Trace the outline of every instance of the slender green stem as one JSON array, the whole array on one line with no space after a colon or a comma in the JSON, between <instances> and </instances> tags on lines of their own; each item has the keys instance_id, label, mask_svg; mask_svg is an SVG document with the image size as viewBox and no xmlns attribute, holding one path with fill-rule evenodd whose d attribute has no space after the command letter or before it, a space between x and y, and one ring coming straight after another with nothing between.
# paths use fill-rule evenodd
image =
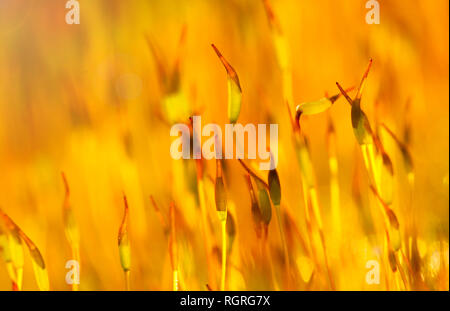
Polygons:
<instances>
[{"instance_id":1,"label":"slender green stem","mask_svg":"<svg viewBox=\"0 0 450 311\"><path fill-rule=\"evenodd\" d=\"M130 291L130 270L126 270L125 272L124 270L125 278L125 285L126 291Z\"/></svg>"},{"instance_id":2,"label":"slender green stem","mask_svg":"<svg viewBox=\"0 0 450 311\"><path fill-rule=\"evenodd\" d=\"M221 279L221 291L225 290L226 273L227 245L227 241L226 234L227 236L226 229L226 220L222 220L221 222L222 234L222 260Z\"/></svg>"}]
</instances>

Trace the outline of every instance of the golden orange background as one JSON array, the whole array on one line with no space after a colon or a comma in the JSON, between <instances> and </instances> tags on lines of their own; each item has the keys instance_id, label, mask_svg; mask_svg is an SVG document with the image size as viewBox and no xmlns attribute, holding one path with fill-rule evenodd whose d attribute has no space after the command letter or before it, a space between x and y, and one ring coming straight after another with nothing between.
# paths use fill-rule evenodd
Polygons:
<instances>
[{"instance_id":1,"label":"golden orange background","mask_svg":"<svg viewBox=\"0 0 450 311\"><path fill-rule=\"evenodd\" d=\"M180 211L180 276L183 289L204 290L208 279L195 189L195 163L185 165L170 158L170 124L164 121L161 102L164 95L158 83L157 64L148 46L148 37L170 68L178 55L180 31L186 26L186 39L182 54L180 83L192 112L201 111L203 122L227 123L226 73L209 44L214 43L237 71L243 91L243 102L239 123L279 123L279 171L283 198L283 207L292 214L302 234L306 233L298 167L291 142L291 128L282 95L281 77L262 0L119 1L81 0L81 25L66 25L65 1L0 0L0 206L39 247L47 265L51 290L67 290L65 262L71 258L70 248L65 238L62 217L64 193L61 172L65 171L71 188L71 201L81 234L81 290L120 290L124 288L117 244L117 235L123 212L122 193L127 195L130 208L130 240L132 256L131 287L138 290L171 290L172 280L166 237L149 199L152 194L166 216L172 199ZM410 148L414 159L416 180L413 196L406 195L401 157L392 140L386 139L386 147L393 160L397 181L393 207L403 229L408 226L408 214L417 217L421 255L427 268L427 289L448 289L449 191L448 177L449 149L449 30L448 1L380 1L381 22L378 26L365 24L365 1L310 1L272 0L272 4L287 39L292 64L294 104L323 98L324 93L337 94L336 81L346 86L357 85L369 58L375 60L363 95L362 106L373 123L377 102L381 120L401 137L406 120L411 120L413 140ZM365 283L366 261L375 258L375 251L366 241L351 191L354 168L362 164L351 126L349 105L341 98L328 112L303 120L303 130L309 137L326 237L330 250L330 265L340 290L384 290L386 284L370 285ZM229 161L225 178L238 233L228 263L228 288L250 290L273 289L267 268L261 261L260 247L251 223L250 202L242 167L235 161ZM328 115L332 117L336 128L341 198L342 240L335 236L330 215L329 177L325 136ZM207 208L211 221L211 241L220 249L220 231L214 205L213 184L206 181ZM23 289L37 290L29 257L26 251ZM293 289L328 289L322 270L309 287L299 281ZM274 218L270 224L269 241L274 249L275 262L280 243ZM12 284L2 263L0 269L0 290L10 290ZM215 177L214 162L208 161L205 173ZM301 259L301 250L295 242L292 251L293 257ZM292 264L300 271L304 263L299 259ZM371 195L365 182L362 188L366 197ZM444 280L439 269L448 269Z\"/></svg>"}]
</instances>

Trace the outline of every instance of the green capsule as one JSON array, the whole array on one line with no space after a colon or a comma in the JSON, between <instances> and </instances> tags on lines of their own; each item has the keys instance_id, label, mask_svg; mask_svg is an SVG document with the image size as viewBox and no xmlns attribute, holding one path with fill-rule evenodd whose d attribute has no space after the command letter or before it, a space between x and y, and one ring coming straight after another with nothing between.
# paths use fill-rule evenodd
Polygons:
<instances>
[{"instance_id":1,"label":"green capsule","mask_svg":"<svg viewBox=\"0 0 450 311\"><path fill-rule=\"evenodd\" d=\"M372 132L369 121L366 115L358 105L352 105L351 112L351 118L354 134L356 138L359 145L365 145L373 143L373 139Z\"/></svg>"},{"instance_id":2,"label":"green capsule","mask_svg":"<svg viewBox=\"0 0 450 311\"><path fill-rule=\"evenodd\" d=\"M268 181L270 197L274 205L280 205L281 201L281 188L278 174L276 170L277 169L274 169L269 171L268 177Z\"/></svg>"},{"instance_id":3,"label":"green capsule","mask_svg":"<svg viewBox=\"0 0 450 311\"><path fill-rule=\"evenodd\" d=\"M402 145L401 152L403 159L405 170L408 176L413 175L414 175L414 167L412 157L407 147Z\"/></svg>"},{"instance_id":4,"label":"green capsule","mask_svg":"<svg viewBox=\"0 0 450 311\"><path fill-rule=\"evenodd\" d=\"M49 287L48 272L43 258L39 250L33 242L22 232L22 237L29 250L32 260L33 268L35 279L39 289L42 291L48 291Z\"/></svg>"},{"instance_id":5,"label":"green capsule","mask_svg":"<svg viewBox=\"0 0 450 311\"><path fill-rule=\"evenodd\" d=\"M267 225L270 223L272 215L271 204L271 202L268 191L265 187L259 180L255 179L258 191L258 196L259 206L263 223Z\"/></svg>"},{"instance_id":6,"label":"green capsule","mask_svg":"<svg viewBox=\"0 0 450 311\"><path fill-rule=\"evenodd\" d=\"M121 265L123 270L125 271L129 271L131 267L131 254L129 240L128 235L126 232L122 237L121 241L119 245L119 253Z\"/></svg>"},{"instance_id":7,"label":"green capsule","mask_svg":"<svg viewBox=\"0 0 450 311\"><path fill-rule=\"evenodd\" d=\"M392 209L388 209L387 212L387 214L389 221L390 224L393 228L398 230L399 228L399 223L397 218L393 210Z\"/></svg>"},{"instance_id":8,"label":"green capsule","mask_svg":"<svg viewBox=\"0 0 450 311\"><path fill-rule=\"evenodd\" d=\"M12 263L16 270L16 275L14 280L17 284L20 290L22 285L23 261L23 241L29 250L31 257L36 281L40 290L45 291L49 290L49 286L48 275L43 257L37 247L31 240L6 214L2 213L8 224L9 230L10 246Z\"/></svg>"},{"instance_id":9,"label":"green capsule","mask_svg":"<svg viewBox=\"0 0 450 311\"><path fill-rule=\"evenodd\" d=\"M313 115L321 113L325 111L331 107L332 105L332 101L325 97L318 100L311 102L301 103L301 104L297 106L296 111L300 112L304 115Z\"/></svg>"},{"instance_id":10,"label":"green capsule","mask_svg":"<svg viewBox=\"0 0 450 311\"><path fill-rule=\"evenodd\" d=\"M41 268L41 269L45 269L46 268L44 260L38 248L33 244L28 246L29 247L29 251L33 261L37 264L37 266Z\"/></svg>"},{"instance_id":11,"label":"green capsule","mask_svg":"<svg viewBox=\"0 0 450 311\"><path fill-rule=\"evenodd\" d=\"M251 201L251 210L252 218L257 237L261 237L262 229L261 225L262 223L262 216L261 211L259 207L258 202L251 180L250 175L246 175L247 184L250 195Z\"/></svg>"},{"instance_id":12,"label":"green capsule","mask_svg":"<svg viewBox=\"0 0 450 311\"><path fill-rule=\"evenodd\" d=\"M397 217L392 209L391 210L390 208L386 210L387 216L389 220L389 230L393 247L395 251L396 251L400 250L401 246L401 239L400 228L399 223Z\"/></svg>"},{"instance_id":13,"label":"green capsule","mask_svg":"<svg viewBox=\"0 0 450 311\"><path fill-rule=\"evenodd\" d=\"M342 94L351 105L351 120L354 134L359 145L368 145L373 143L373 136L369 121L366 115L361 108L361 98L365 83L372 64L372 59L370 59L366 70L362 78L356 94L355 98L352 100L345 90L341 87L339 83L336 84Z\"/></svg>"},{"instance_id":14,"label":"green capsule","mask_svg":"<svg viewBox=\"0 0 450 311\"><path fill-rule=\"evenodd\" d=\"M242 91L237 73L231 65L227 61L222 55L218 49L217 49L213 43L212 46L227 72L228 96L228 116L230 123L236 123L240 114L242 99Z\"/></svg>"},{"instance_id":15,"label":"green capsule","mask_svg":"<svg viewBox=\"0 0 450 311\"><path fill-rule=\"evenodd\" d=\"M395 253L392 249L389 249L388 254L389 263L392 271L395 272L397 271L397 264L396 260Z\"/></svg>"},{"instance_id":16,"label":"green capsule","mask_svg":"<svg viewBox=\"0 0 450 311\"><path fill-rule=\"evenodd\" d=\"M230 212L228 210L226 227L227 237L227 253L230 254L232 250L234 241L236 236L236 226L234 218Z\"/></svg>"},{"instance_id":17,"label":"green capsule","mask_svg":"<svg viewBox=\"0 0 450 311\"><path fill-rule=\"evenodd\" d=\"M240 114L242 99L242 92L239 83L239 81L236 82L233 78L229 77L228 78L228 116L230 123L236 123Z\"/></svg>"}]
</instances>

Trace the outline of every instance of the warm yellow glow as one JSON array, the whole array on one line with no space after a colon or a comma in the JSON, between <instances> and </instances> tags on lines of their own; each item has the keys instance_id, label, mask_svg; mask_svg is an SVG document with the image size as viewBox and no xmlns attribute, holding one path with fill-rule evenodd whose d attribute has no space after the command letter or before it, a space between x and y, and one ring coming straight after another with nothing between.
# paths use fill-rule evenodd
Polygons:
<instances>
[{"instance_id":1,"label":"warm yellow glow","mask_svg":"<svg viewBox=\"0 0 450 311\"><path fill-rule=\"evenodd\" d=\"M448 1L380 1L380 25L366 24L364 2L323 0L307 1L285 0L94 1L80 0L80 25L67 25L64 1L0 0L0 208L32 242L32 246L14 235L14 229L0 217L0 290L124 290L286 290L449 290L449 210L449 70ZM257 200L266 194L261 178L267 183L267 171L258 171L256 161L223 160L222 165L228 202L233 202L234 235L232 239L215 211L215 160L173 160L170 155L170 127L177 121L190 126L191 115L202 115L202 122L223 125L230 122L279 125L278 172L281 188L281 204L264 210L265 220L254 209L245 177L251 167L256 177L250 174ZM358 146L352 126L350 105L342 95L332 104L329 95L340 94L336 81L345 88L358 87L369 59L374 59L362 92L361 107L393 164L394 178L383 184L380 152L374 142ZM118 248L118 231L123 219L123 194L128 200L127 243ZM79 260L80 284L66 283L67 261ZM380 284L369 284L366 277L372 260L379 264ZM215 44L239 77L238 85L233 74L225 70L210 44ZM327 124L331 118L335 130L332 155L327 152ZM294 109L298 106L305 110L297 129ZM70 187L70 198L61 176L63 171ZM44 269L36 254L36 248L45 262ZM357 91L348 89L349 98L354 99ZM408 163L406 149L413 161Z\"/></svg>"}]
</instances>

